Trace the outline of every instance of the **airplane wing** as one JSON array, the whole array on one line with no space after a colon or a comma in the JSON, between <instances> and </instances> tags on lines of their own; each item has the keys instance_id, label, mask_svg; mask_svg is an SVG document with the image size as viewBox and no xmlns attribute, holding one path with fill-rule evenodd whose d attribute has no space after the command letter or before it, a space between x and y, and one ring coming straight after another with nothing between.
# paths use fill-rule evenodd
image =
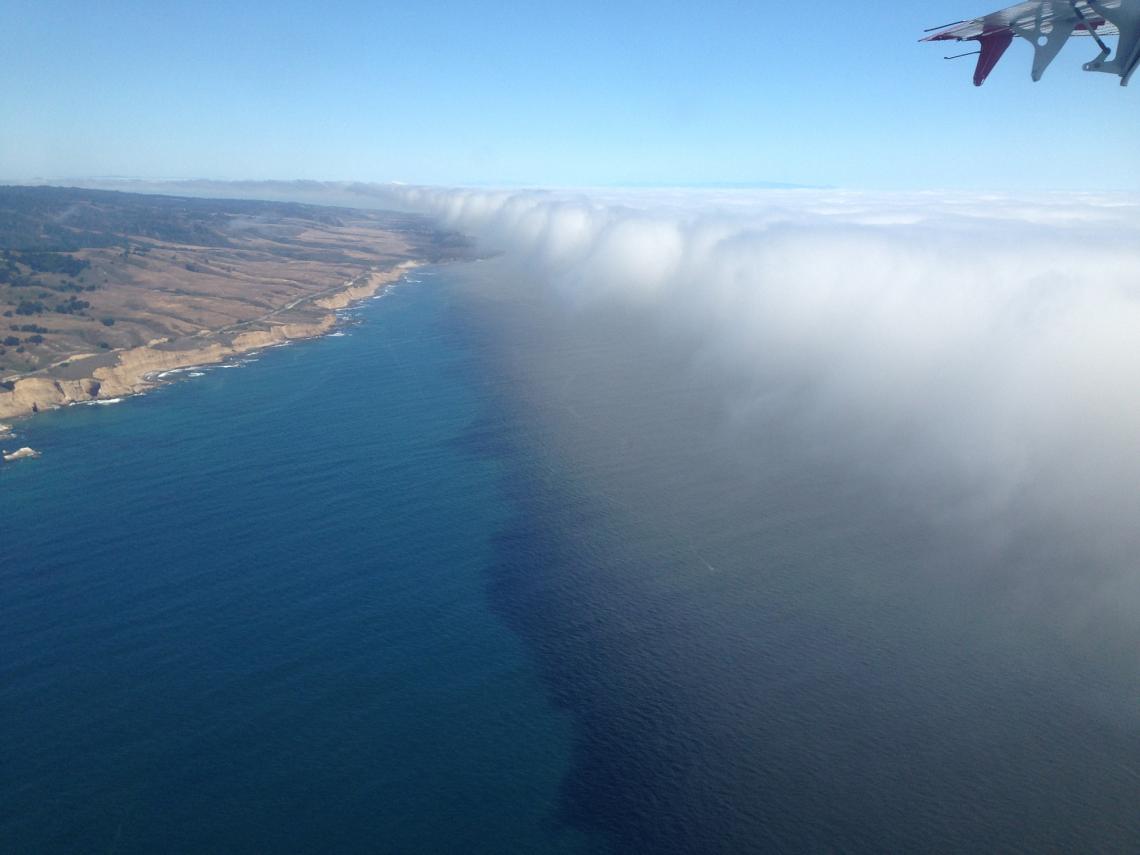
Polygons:
<instances>
[{"instance_id":1,"label":"airplane wing","mask_svg":"<svg viewBox=\"0 0 1140 855\"><path fill-rule=\"evenodd\" d=\"M1037 81L1071 36L1093 37L1100 49L1100 55L1083 66L1085 70L1117 74L1125 86L1140 60L1140 0L1028 0L979 18L961 21L939 28L921 41L977 41L979 46L974 78L975 87L982 84L1017 35L1030 43L1034 49L1032 80ZM1118 37L1116 54L1112 60L1107 60L1110 50L1102 39L1111 36Z\"/></svg>"}]
</instances>

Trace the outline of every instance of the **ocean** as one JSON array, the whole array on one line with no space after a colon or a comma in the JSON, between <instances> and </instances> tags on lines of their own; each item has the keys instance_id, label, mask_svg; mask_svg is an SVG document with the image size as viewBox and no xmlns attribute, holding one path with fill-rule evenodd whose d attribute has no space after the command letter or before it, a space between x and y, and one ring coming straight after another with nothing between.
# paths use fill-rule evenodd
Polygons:
<instances>
[{"instance_id":1,"label":"ocean","mask_svg":"<svg viewBox=\"0 0 1140 855\"><path fill-rule=\"evenodd\" d=\"M735 422L725 406L739 380L711 370L681 335L648 322L633 308L583 309L488 262L432 269L355 311L345 334L268 351L236 370L219 369L112 407L77 407L21 424L22 439L45 456L0 470L0 840L5 851L749 852L754 851L1140 851L1140 625L1130 607L1135 556L1115 556L1029 514L1010 524L928 512L940 502L896 494L840 445L816 446L779 417Z\"/></svg>"},{"instance_id":2,"label":"ocean","mask_svg":"<svg viewBox=\"0 0 1140 855\"><path fill-rule=\"evenodd\" d=\"M570 763L574 723L549 702L531 652L494 613L487 594L497 535L514 513L503 490L504 462L470 450L467 433L490 405L479 390L479 357L448 329L446 287L430 273L358 308L345 334L270 350L231 370L220 368L116 405L72 407L20 425L21 440L43 451L43 458L0 469L0 849L6 852L593 851L597 846L559 818L559 790Z\"/></svg>"}]
</instances>

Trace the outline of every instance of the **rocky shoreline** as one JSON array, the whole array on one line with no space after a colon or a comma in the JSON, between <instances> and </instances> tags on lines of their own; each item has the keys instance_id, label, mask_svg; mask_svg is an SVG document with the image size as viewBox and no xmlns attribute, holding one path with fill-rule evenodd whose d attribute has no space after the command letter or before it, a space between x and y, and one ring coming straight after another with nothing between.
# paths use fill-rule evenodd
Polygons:
<instances>
[{"instance_id":1,"label":"rocky shoreline","mask_svg":"<svg viewBox=\"0 0 1140 855\"><path fill-rule=\"evenodd\" d=\"M39 452L29 447L21 447L11 452L0 446L0 463L14 462L21 459L31 458L35 458L40 456ZM0 444L16 438L11 425L0 423Z\"/></svg>"},{"instance_id":2,"label":"rocky shoreline","mask_svg":"<svg viewBox=\"0 0 1140 855\"><path fill-rule=\"evenodd\" d=\"M113 399L142 393L164 382L162 375L185 368L219 363L253 350L322 335L332 330L336 323L335 311L373 296L421 262L405 261L388 270L371 270L349 281L331 293L314 295L277 309L258 319L226 330L208 331L178 340L155 340L143 346L102 354L80 354L61 364L66 371L46 371L14 379L7 390L0 390L0 419L16 419L68 405Z\"/></svg>"}]
</instances>

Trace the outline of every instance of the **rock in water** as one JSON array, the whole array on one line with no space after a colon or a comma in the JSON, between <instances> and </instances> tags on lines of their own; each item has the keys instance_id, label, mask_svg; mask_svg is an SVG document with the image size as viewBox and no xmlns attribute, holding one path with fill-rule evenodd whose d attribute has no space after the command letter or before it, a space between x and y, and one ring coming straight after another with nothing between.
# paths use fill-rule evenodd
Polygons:
<instances>
[{"instance_id":1,"label":"rock in water","mask_svg":"<svg viewBox=\"0 0 1140 855\"><path fill-rule=\"evenodd\" d=\"M8 453L3 453L3 461L10 462L27 458L39 458L41 453L29 447L22 447L14 452Z\"/></svg>"}]
</instances>

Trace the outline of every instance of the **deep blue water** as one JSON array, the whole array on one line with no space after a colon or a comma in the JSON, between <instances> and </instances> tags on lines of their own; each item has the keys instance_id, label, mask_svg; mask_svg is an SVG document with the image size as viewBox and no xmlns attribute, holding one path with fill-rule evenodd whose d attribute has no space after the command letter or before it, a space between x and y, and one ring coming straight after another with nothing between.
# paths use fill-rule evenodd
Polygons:
<instances>
[{"instance_id":1,"label":"deep blue water","mask_svg":"<svg viewBox=\"0 0 1140 855\"><path fill-rule=\"evenodd\" d=\"M492 263L442 269L365 307L350 334L265 353L256 363L175 385L117 406L50 413L24 426L25 439L46 456L0 470L0 842L10 851L544 851L731 852L768 851L1140 851L1140 614L1135 555L1025 513L991 521L932 515L942 495L899 497L842 446L815 448L783 420L776 397L767 420L728 427L723 406L732 381L703 370L688 345L632 309L576 310L532 283L502 280Z\"/></svg>"},{"instance_id":2,"label":"deep blue water","mask_svg":"<svg viewBox=\"0 0 1140 855\"><path fill-rule=\"evenodd\" d=\"M346 335L268 351L252 364L180 383L115 406L70 408L21 425L22 440L42 450L44 457L0 472L0 851L312 851L585 851L585 838L559 821L559 789L571 756L570 716L550 707L528 650L490 609L486 593L496 534L513 513L503 493L501 460L469 448L464 436L490 405L472 380L480 363L447 326L451 305L432 275L361 308L362 323Z\"/></svg>"}]
</instances>

